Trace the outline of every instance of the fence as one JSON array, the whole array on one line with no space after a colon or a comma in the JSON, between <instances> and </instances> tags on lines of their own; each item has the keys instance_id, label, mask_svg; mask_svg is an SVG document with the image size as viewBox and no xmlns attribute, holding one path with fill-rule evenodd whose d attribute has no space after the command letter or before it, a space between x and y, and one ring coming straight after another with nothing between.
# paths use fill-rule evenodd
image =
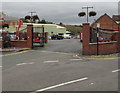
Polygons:
<instances>
[{"instance_id":1,"label":"fence","mask_svg":"<svg viewBox=\"0 0 120 93\"><path fill-rule=\"evenodd\" d=\"M7 36L8 34L7 32L3 32L1 36L0 45L1 48L16 47L20 47L33 48L34 39L38 38L38 37L44 41L43 43L48 43L48 33L46 33L48 32L44 33L43 29L44 30L43 28L39 27L38 28L36 24L36 26L32 25L28 25L24 31L19 31L17 38L16 39L16 35L15 37L16 33L10 33L9 32L9 36ZM9 39L9 40L6 38L9 37ZM6 42L7 40L7 43L4 42ZM37 29L35 28L37 27ZM41 30L42 28L43 30Z\"/></svg>"},{"instance_id":2,"label":"fence","mask_svg":"<svg viewBox=\"0 0 120 93\"><path fill-rule=\"evenodd\" d=\"M104 31L103 31L100 29L94 29L89 27L91 26L87 23L85 24L83 24L83 54L88 55L97 54L95 55L102 54L108 54L113 53L120 52L120 33L118 32L119 33L114 32L106 31L108 32Z\"/></svg>"}]
</instances>

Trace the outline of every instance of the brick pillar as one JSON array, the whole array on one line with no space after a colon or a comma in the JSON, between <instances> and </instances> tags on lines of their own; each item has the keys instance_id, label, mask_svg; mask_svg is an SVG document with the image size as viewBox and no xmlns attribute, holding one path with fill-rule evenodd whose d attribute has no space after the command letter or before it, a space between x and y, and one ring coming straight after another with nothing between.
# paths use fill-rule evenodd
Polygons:
<instances>
[{"instance_id":1,"label":"brick pillar","mask_svg":"<svg viewBox=\"0 0 120 93\"><path fill-rule=\"evenodd\" d=\"M48 43L48 32L45 32L45 43Z\"/></svg>"},{"instance_id":2,"label":"brick pillar","mask_svg":"<svg viewBox=\"0 0 120 93\"><path fill-rule=\"evenodd\" d=\"M120 51L120 33L118 33L117 36L117 47L119 53Z\"/></svg>"},{"instance_id":3,"label":"brick pillar","mask_svg":"<svg viewBox=\"0 0 120 93\"><path fill-rule=\"evenodd\" d=\"M83 26L82 30L83 34L83 44L82 53L86 55L89 54L89 49L90 35L90 27L89 23L84 23Z\"/></svg>"},{"instance_id":4,"label":"brick pillar","mask_svg":"<svg viewBox=\"0 0 120 93\"><path fill-rule=\"evenodd\" d=\"M27 47L32 48L33 48L33 25L27 25Z\"/></svg>"},{"instance_id":5,"label":"brick pillar","mask_svg":"<svg viewBox=\"0 0 120 93\"><path fill-rule=\"evenodd\" d=\"M22 40L23 35L20 31L19 36L19 40Z\"/></svg>"}]
</instances>

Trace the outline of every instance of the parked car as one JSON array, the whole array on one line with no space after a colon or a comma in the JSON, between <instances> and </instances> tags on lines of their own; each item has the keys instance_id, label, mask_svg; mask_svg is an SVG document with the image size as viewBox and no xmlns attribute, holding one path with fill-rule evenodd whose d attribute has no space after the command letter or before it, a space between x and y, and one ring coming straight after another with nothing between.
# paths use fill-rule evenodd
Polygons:
<instances>
[{"instance_id":1,"label":"parked car","mask_svg":"<svg viewBox=\"0 0 120 93\"><path fill-rule=\"evenodd\" d=\"M71 39L71 35L69 34L65 34L63 35L64 39Z\"/></svg>"},{"instance_id":2,"label":"parked car","mask_svg":"<svg viewBox=\"0 0 120 93\"><path fill-rule=\"evenodd\" d=\"M48 36L49 41L51 38L51 36Z\"/></svg>"},{"instance_id":3,"label":"parked car","mask_svg":"<svg viewBox=\"0 0 120 93\"><path fill-rule=\"evenodd\" d=\"M52 35L51 38L53 40L57 39L56 38L56 35Z\"/></svg>"},{"instance_id":4,"label":"parked car","mask_svg":"<svg viewBox=\"0 0 120 93\"><path fill-rule=\"evenodd\" d=\"M64 38L62 35L61 35L52 35L51 38L53 40L57 40L55 39L60 40Z\"/></svg>"},{"instance_id":5,"label":"parked car","mask_svg":"<svg viewBox=\"0 0 120 93\"><path fill-rule=\"evenodd\" d=\"M57 35L57 39L60 40L64 38L62 35Z\"/></svg>"}]
</instances>

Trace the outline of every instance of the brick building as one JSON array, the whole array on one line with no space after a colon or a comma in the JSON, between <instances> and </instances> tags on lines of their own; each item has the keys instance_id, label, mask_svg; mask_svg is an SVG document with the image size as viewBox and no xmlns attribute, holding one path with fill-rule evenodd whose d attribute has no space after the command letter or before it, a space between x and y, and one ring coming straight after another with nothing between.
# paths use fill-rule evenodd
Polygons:
<instances>
[{"instance_id":1,"label":"brick building","mask_svg":"<svg viewBox=\"0 0 120 93\"><path fill-rule=\"evenodd\" d=\"M112 18L108 15L106 13L100 17L91 25L93 27L91 28L96 28L97 25L95 24L99 23L100 24L100 28L103 29L116 30L120 29L119 28L119 22L117 21L120 21L119 17L120 19L120 15L113 15L113 18Z\"/></svg>"},{"instance_id":2,"label":"brick building","mask_svg":"<svg viewBox=\"0 0 120 93\"><path fill-rule=\"evenodd\" d=\"M92 30L91 31L90 42L93 43L91 42L96 42L97 40L97 35L96 37L97 33L96 35L97 31L97 25L98 23L100 27L99 28L99 35L107 39L109 39L113 37L115 38L116 37L115 34L117 32L119 32L120 26L120 18L119 20L120 15L113 15L112 19L109 15L108 16L105 12L105 14L98 18L91 26Z\"/></svg>"},{"instance_id":3,"label":"brick building","mask_svg":"<svg viewBox=\"0 0 120 93\"><path fill-rule=\"evenodd\" d=\"M118 23L120 23L120 15L113 15L112 18L114 20Z\"/></svg>"},{"instance_id":4,"label":"brick building","mask_svg":"<svg viewBox=\"0 0 120 93\"><path fill-rule=\"evenodd\" d=\"M83 25L83 54L87 55L98 54L96 55L101 54L107 54L120 52L120 21L119 17L120 15L115 15L111 18L110 16L105 13L105 14L100 17L90 26L88 23L84 24ZM103 37L103 41L99 41L101 40L101 37ZM99 27L97 27L97 24L99 24Z\"/></svg>"},{"instance_id":5,"label":"brick building","mask_svg":"<svg viewBox=\"0 0 120 93\"><path fill-rule=\"evenodd\" d=\"M10 26L16 27L14 26L18 25L19 21L19 18L11 16L9 16L5 14L2 12L0 12L0 29L2 26L2 24L8 24Z\"/></svg>"}]
</instances>

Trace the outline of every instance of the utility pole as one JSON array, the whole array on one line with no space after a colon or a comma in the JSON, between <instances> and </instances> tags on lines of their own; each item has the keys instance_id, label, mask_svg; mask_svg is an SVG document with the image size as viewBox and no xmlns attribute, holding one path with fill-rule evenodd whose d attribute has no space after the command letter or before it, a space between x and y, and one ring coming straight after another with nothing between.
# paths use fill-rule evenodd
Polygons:
<instances>
[{"instance_id":1,"label":"utility pole","mask_svg":"<svg viewBox=\"0 0 120 93\"><path fill-rule=\"evenodd\" d=\"M101 24L97 23L97 55L99 55L99 31L100 25Z\"/></svg>"},{"instance_id":2,"label":"utility pole","mask_svg":"<svg viewBox=\"0 0 120 93\"><path fill-rule=\"evenodd\" d=\"M44 25L42 25L42 29L43 31L42 35L43 39L42 37L43 43L43 48L44 46L45 40L45 36Z\"/></svg>"},{"instance_id":3,"label":"utility pole","mask_svg":"<svg viewBox=\"0 0 120 93\"><path fill-rule=\"evenodd\" d=\"M82 9L87 9L87 24L88 22L88 9L90 8L94 8L92 7L86 6L88 7L82 7Z\"/></svg>"}]
</instances>

